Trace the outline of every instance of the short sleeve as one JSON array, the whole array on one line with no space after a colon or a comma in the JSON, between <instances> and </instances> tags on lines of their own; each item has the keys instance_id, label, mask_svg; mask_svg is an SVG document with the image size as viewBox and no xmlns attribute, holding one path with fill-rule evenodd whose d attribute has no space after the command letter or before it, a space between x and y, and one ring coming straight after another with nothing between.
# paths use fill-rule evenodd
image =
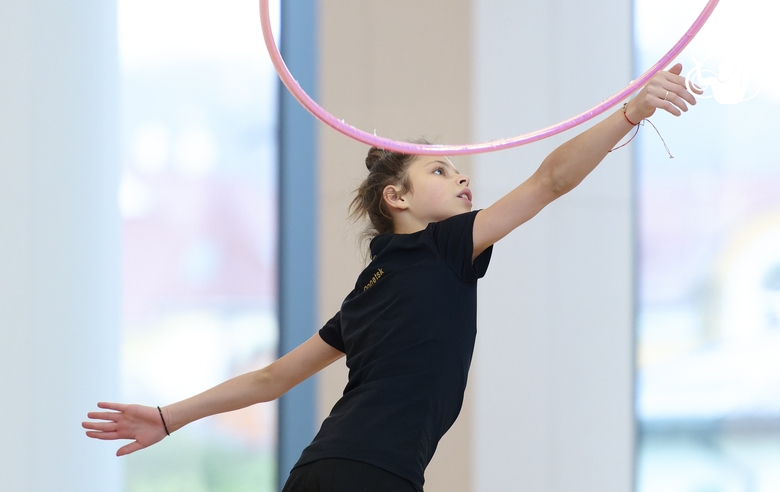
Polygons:
<instances>
[{"instance_id":1,"label":"short sleeve","mask_svg":"<svg viewBox=\"0 0 780 492\"><path fill-rule=\"evenodd\" d=\"M335 316L328 321L319 331L319 335L327 344L340 351L345 353L345 346L342 335L341 328L341 314L339 311Z\"/></svg>"},{"instance_id":2,"label":"short sleeve","mask_svg":"<svg viewBox=\"0 0 780 492\"><path fill-rule=\"evenodd\" d=\"M460 214L430 225L433 236L433 240L439 252L453 271L465 282L475 282L486 274L492 252L492 245L483 252L472 262L473 248L473 230L474 220L479 210L467 213Z\"/></svg>"}]
</instances>

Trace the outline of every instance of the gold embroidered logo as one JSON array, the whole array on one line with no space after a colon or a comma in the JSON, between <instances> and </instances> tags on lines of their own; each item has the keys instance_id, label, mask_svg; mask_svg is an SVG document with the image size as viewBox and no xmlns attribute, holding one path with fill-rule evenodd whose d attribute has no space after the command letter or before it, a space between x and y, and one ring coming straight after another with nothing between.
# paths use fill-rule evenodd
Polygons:
<instances>
[{"instance_id":1,"label":"gold embroidered logo","mask_svg":"<svg viewBox=\"0 0 780 492\"><path fill-rule=\"evenodd\" d=\"M365 287L364 285L364 291L368 290L371 287L380 279L383 274L383 271L380 267L378 270L373 276L369 282Z\"/></svg>"}]
</instances>

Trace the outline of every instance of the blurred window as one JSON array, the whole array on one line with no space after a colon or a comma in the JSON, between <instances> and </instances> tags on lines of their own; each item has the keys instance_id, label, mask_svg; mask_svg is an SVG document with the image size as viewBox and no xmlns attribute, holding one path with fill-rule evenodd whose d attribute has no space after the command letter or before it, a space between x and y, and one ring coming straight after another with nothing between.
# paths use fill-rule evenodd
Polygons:
<instances>
[{"instance_id":1,"label":"blurred window","mask_svg":"<svg viewBox=\"0 0 780 492\"><path fill-rule=\"evenodd\" d=\"M780 490L780 233L780 158L777 151L780 104L780 69L776 63L780 34L776 28L780 6L768 0L723 1L703 30L678 60L684 64L683 74L707 90L693 111L679 120L660 113L652 118L676 159L669 159L658 136L648 125L641 130L637 152L639 247L639 300L637 324L637 371L636 414L640 428L636 480L637 492L775 492ZM660 58L683 34L707 2L703 0L635 0L636 66L642 71Z\"/></svg>"},{"instance_id":2,"label":"blurred window","mask_svg":"<svg viewBox=\"0 0 780 492\"><path fill-rule=\"evenodd\" d=\"M257 1L253 0L119 0L119 17L122 105L122 173L119 198L123 219L123 310L122 387L124 400L151 405L164 405L191 396L233 376L262 367L275 358L278 335L276 311L277 174L277 79L262 44ZM192 424L156 446L131 455L125 463L125 492L271 491L275 488L276 403L266 403Z\"/></svg>"}]
</instances>

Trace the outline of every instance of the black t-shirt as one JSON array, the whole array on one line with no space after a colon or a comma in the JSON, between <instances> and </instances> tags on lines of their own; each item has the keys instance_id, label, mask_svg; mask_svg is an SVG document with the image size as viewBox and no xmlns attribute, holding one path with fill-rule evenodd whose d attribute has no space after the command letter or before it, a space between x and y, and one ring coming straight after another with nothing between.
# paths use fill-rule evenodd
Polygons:
<instances>
[{"instance_id":1,"label":"black t-shirt","mask_svg":"<svg viewBox=\"0 0 780 492\"><path fill-rule=\"evenodd\" d=\"M485 274L492 250L492 245L472 263L473 245L472 233L475 211L430 224L418 233L379 235L370 242L372 261L359 276L354 289L343 302L341 309L319 332L325 342L346 353L349 379L342 398L337 402L312 443L304 451L296 466L327 458L345 458L372 464L404 478L422 489L425 470L441 438L454 422L461 408L476 335L476 281Z\"/></svg>"}]
</instances>

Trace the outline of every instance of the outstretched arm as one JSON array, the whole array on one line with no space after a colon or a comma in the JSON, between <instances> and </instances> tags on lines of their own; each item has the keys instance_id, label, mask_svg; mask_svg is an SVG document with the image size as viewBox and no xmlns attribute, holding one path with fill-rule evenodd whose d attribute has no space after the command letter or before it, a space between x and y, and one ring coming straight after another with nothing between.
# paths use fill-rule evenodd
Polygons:
<instances>
[{"instance_id":1,"label":"outstretched arm","mask_svg":"<svg viewBox=\"0 0 780 492\"><path fill-rule=\"evenodd\" d=\"M496 242L520 225L534 217L539 211L554 200L575 188L604 158L607 154L634 126L625 119L637 123L653 115L658 108L677 116L688 110L687 104L696 105L695 97L687 90L685 78L680 75L683 65L677 64L668 71L658 72L628 105L624 117L622 109L581 134L563 144L550 154L531 177L495 203L477 214L474 225L474 259L488 247Z\"/></svg>"},{"instance_id":2,"label":"outstretched arm","mask_svg":"<svg viewBox=\"0 0 780 492\"><path fill-rule=\"evenodd\" d=\"M162 412L169 432L174 432L187 424L204 417L239 409L258 403L274 400L296 385L343 356L343 353L324 342L316 333L307 341L265 368L238 376L195 396L162 408ZM89 412L88 418L102 421L98 422L87 421L82 423L89 437L106 440L129 439L134 441L117 450L117 456L128 454L151 445L163 439L166 434L157 407L101 402L97 406L110 412Z\"/></svg>"}]
</instances>

